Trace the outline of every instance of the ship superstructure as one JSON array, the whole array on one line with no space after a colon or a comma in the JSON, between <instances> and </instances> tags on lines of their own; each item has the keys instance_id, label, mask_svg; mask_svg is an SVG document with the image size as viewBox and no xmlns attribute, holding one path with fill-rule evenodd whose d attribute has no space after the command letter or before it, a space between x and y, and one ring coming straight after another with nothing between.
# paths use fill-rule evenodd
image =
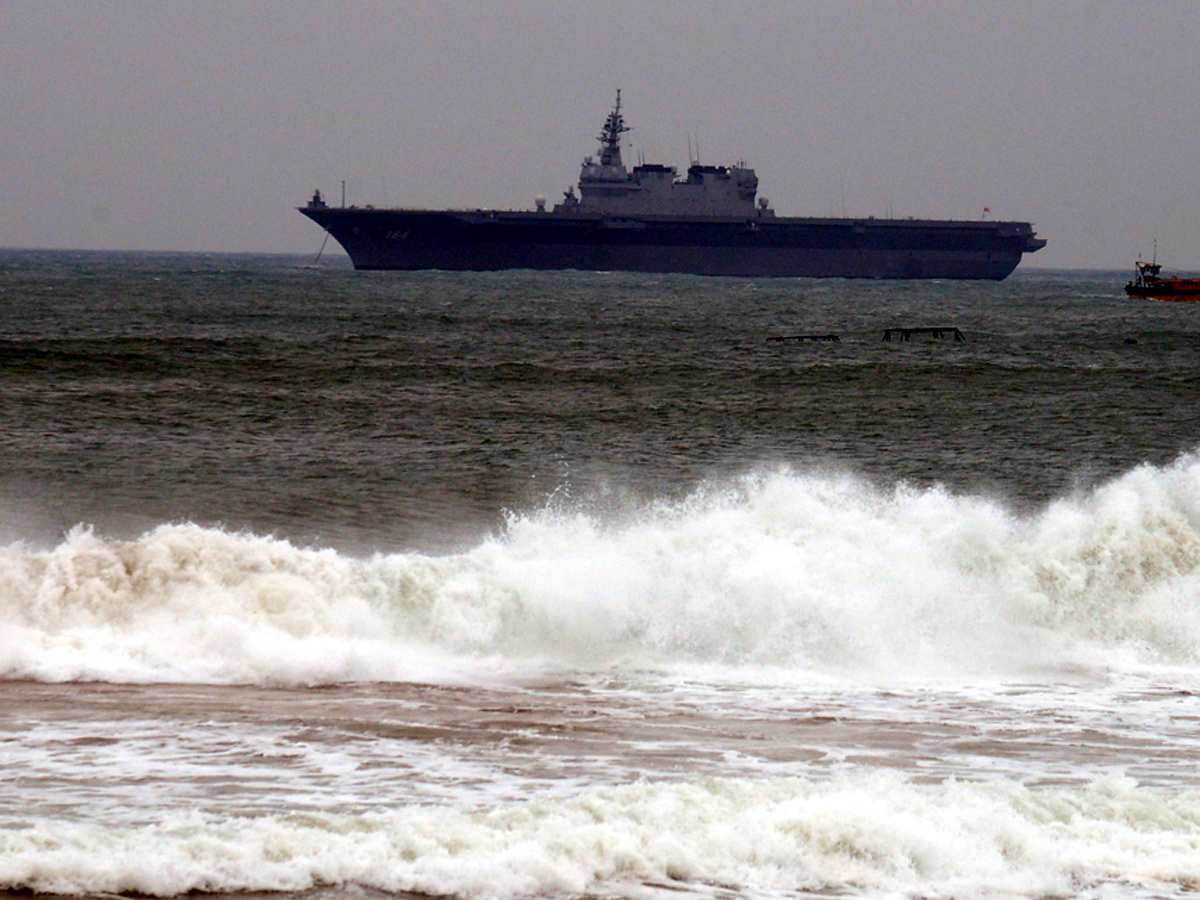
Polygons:
<instances>
[{"instance_id":1,"label":"ship superstructure","mask_svg":"<svg viewBox=\"0 0 1200 900\"><path fill-rule=\"evenodd\" d=\"M755 216L766 210L766 202L758 212L754 204L759 181L754 170L741 165L728 166L706 166L695 163L690 165L686 178L681 180L675 167L658 164L639 164L630 172L622 162L620 136L629 130L621 112L620 91L598 138L600 142L599 159L589 156L584 158L579 177L579 196L570 188L554 211L558 213L581 212L628 216L649 215L685 216Z\"/></svg>"}]
</instances>

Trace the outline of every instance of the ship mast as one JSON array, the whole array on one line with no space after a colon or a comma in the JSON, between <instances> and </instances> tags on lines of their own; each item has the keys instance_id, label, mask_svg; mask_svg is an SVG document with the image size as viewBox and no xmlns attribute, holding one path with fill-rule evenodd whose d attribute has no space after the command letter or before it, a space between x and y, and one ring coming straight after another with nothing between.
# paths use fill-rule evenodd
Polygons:
<instances>
[{"instance_id":1,"label":"ship mast","mask_svg":"<svg viewBox=\"0 0 1200 900\"><path fill-rule=\"evenodd\" d=\"M600 164L604 166L621 166L620 138L621 134L632 129L625 125L621 110L621 92L618 88L614 107L607 118L602 131L597 139L601 142L600 153Z\"/></svg>"}]
</instances>

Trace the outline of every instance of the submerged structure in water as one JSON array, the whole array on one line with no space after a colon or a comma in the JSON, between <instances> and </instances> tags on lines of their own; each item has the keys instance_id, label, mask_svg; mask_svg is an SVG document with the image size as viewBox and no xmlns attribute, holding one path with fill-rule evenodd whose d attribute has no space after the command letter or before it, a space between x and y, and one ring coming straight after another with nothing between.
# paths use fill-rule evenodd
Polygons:
<instances>
[{"instance_id":1,"label":"submerged structure in water","mask_svg":"<svg viewBox=\"0 0 1200 900\"><path fill-rule=\"evenodd\" d=\"M440 210L329 206L318 191L300 211L327 230L345 249L357 269L445 269L449 270L564 269L689 273L702 275L897 278L1004 279L1027 254L1046 246L1027 222L849 218L778 217L765 197L757 197L758 180L754 170L740 163L732 166L691 165L682 179L674 166L644 163L627 170L621 157L620 139L626 128L619 93L599 136L599 158L585 157L576 194L572 187L551 210L540 198L534 211Z\"/></svg>"}]
</instances>

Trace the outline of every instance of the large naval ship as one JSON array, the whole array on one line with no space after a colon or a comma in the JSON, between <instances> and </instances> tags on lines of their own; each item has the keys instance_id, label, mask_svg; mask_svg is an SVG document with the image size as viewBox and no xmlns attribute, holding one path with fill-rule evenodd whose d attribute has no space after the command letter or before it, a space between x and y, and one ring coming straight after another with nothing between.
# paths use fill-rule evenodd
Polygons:
<instances>
[{"instance_id":1,"label":"large naval ship","mask_svg":"<svg viewBox=\"0 0 1200 900\"><path fill-rule=\"evenodd\" d=\"M573 186L551 210L540 197L532 211L402 209L328 205L318 191L300 211L327 230L345 249L357 269L443 269L448 270L565 269L741 276L845 277L887 279L1004 279L1026 254L1046 245L1027 222L857 218L777 217L766 198L757 196L758 180L754 170L740 163L732 166L690 165L684 178L673 165L641 164L628 171L621 158L621 135L627 132L619 90L599 136L598 156L583 159L577 195Z\"/></svg>"}]
</instances>

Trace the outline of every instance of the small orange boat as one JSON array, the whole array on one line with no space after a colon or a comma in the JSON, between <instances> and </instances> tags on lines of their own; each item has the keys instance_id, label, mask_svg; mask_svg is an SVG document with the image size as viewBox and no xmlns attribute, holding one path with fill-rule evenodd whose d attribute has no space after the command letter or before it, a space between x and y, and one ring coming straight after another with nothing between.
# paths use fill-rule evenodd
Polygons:
<instances>
[{"instance_id":1,"label":"small orange boat","mask_svg":"<svg viewBox=\"0 0 1200 900\"><path fill-rule=\"evenodd\" d=\"M1162 266L1156 262L1156 259L1149 263L1139 260L1135 262L1136 275L1125 287L1126 295L1166 301L1200 302L1200 278L1161 277Z\"/></svg>"}]
</instances>

